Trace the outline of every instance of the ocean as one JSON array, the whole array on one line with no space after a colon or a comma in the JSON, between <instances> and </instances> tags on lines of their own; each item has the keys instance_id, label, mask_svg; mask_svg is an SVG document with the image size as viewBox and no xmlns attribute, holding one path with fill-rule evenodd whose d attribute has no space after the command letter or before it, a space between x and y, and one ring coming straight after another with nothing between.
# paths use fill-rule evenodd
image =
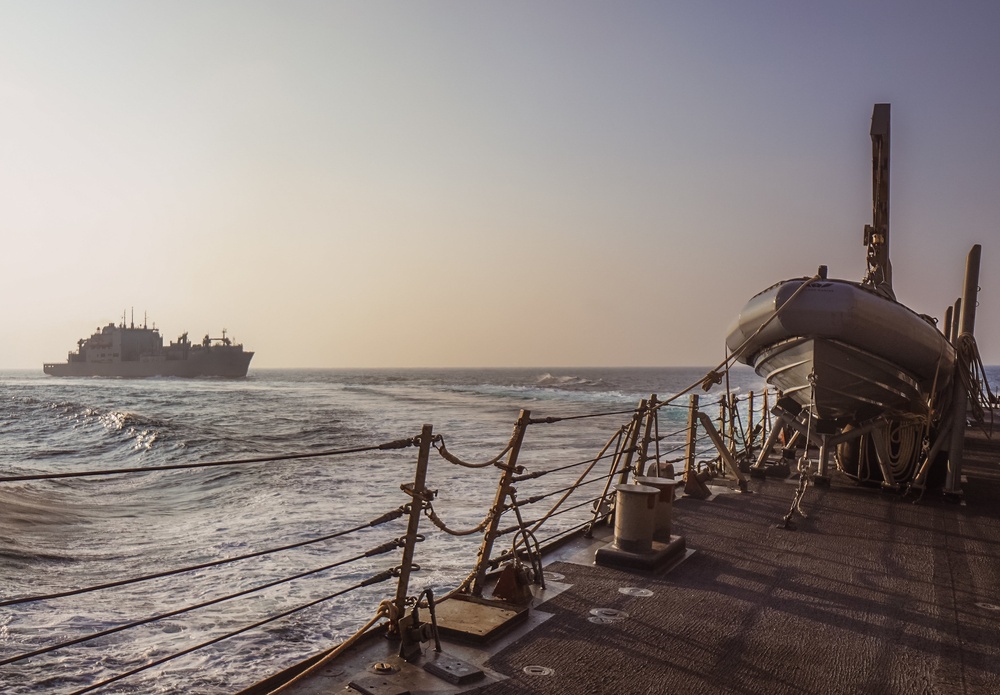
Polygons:
<instances>
[{"instance_id":1,"label":"ocean","mask_svg":"<svg viewBox=\"0 0 1000 695\"><path fill-rule=\"evenodd\" d=\"M153 467L361 449L418 435L430 423L452 454L468 462L485 462L504 450L521 409L536 417L568 418L557 423L529 425L519 462L529 472L553 470L551 475L517 484L519 499L549 494L532 518L547 510L554 498L629 420L628 411L654 392L662 400L701 380L706 368L590 369L252 370L246 379L137 379L53 378L34 371L0 371L0 477ZM324 541L231 563L66 597L0 606L0 661L78 639L76 644L0 666L0 693L78 693L132 670L136 672L94 690L103 693L231 693L349 636L372 615L380 600L394 596L395 579L326 600L320 600L397 564L399 551L367 558L363 553L405 532L405 518ZM399 486L413 479L417 449L409 448L244 464L0 483L0 602L73 591L330 536L362 525L409 502ZM433 510L449 528L467 530L479 524L495 495L497 470L456 467L432 451L427 486L437 491ZM424 517L410 596L429 586L438 595L455 586L472 570L480 535L443 535ZM659 428L664 453L683 441L687 396L662 410ZM589 505L554 517L537 536L564 533L590 518ZM744 367L731 373L731 388L742 394L763 389L762 380ZM345 564L255 592L255 587L339 562ZM314 601L316 605L253 629L242 628ZM719 401L723 387L708 394L696 389L704 404ZM114 628L169 613L167 617L113 633ZM240 634L199 649L192 648L234 631ZM178 609L200 604L205 607L173 615ZM242 597L212 603L236 592Z\"/></svg>"}]
</instances>

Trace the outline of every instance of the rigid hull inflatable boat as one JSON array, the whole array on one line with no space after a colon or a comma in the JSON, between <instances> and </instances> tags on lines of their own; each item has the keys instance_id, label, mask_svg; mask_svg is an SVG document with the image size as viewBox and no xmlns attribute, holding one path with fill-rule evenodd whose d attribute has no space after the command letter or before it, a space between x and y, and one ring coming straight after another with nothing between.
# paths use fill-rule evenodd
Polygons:
<instances>
[{"instance_id":1,"label":"rigid hull inflatable boat","mask_svg":"<svg viewBox=\"0 0 1000 695\"><path fill-rule=\"evenodd\" d=\"M941 411L951 402L957 355L950 338L939 330L931 318L919 314L897 301L892 286L892 269L889 257L889 104L875 104L871 128L872 152L873 223L864 228L864 242L867 247L867 272L860 282L829 279L824 265L813 278L785 279L751 298L732 325L726 341L733 358L751 366L782 392L775 411L794 442L805 436L806 446L820 447L819 479L825 479L828 454L836 447L838 468L860 480L880 480L890 487L911 480L923 485L928 465L916 465L926 442L935 453L944 444Z\"/></svg>"},{"instance_id":2,"label":"rigid hull inflatable boat","mask_svg":"<svg viewBox=\"0 0 1000 695\"><path fill-rule=\"evenodd\" d=\"M954 348L929 318L919 315L901 304L853 281L803 278L783 281L754 296L746 305L729 331L727 346L731 352L741 351L742 359L799 406L809 410L816 419L841 426L882 415L892 418L926 415L932 391L943 392L952 377L955 355Z\"/></svg>"}]
</instances>

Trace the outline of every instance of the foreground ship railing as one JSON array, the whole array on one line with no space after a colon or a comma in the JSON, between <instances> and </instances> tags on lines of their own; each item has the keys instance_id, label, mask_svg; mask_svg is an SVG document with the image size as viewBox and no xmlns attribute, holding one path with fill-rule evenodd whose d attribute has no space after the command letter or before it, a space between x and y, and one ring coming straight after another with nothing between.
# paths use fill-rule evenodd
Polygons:
<instances>
[{"instance_id":1,"label":"foreground ship railing","mask_svg":"<svg viewBox=\"0 0 1000 695\"><path fill-rule=\"evenodd\" d=\"M345 464L360 472L387 465L394 472L411 457L403 451L417 448L413 479L399 487L398 501L324 532L310 531L305 538L214 559L210 548L192 550L202 561L148 571L90 585L0 598L0 621L4 636L0 677L10 693L57 687L75 695L122 684L139 689L165 666L183 658L222 649L238 652L247 646L237 638L264 632L269 650L273 648L288 621L328 620L334 613L349 616L332 622L338 645L305 663L318 646L310 640L307 654L292 651L269 663L271 673L297 662L317 668L375 629L399 639L402 653L429 634L417 611L427 611L434 623L434 607L453 597L480 598L501 569L515 580L493 594L514 601L526 582L544 584L540 554L572 536L588 533L616 514L616 488L640 478L681 478L685 495L704 499L711 494L705 483L718 475L745 491L747 476L766 466L785 467L798 457L799 484L785 523L801 506L806 486L824 475L822 442L789 426L774 404L779 394L767 391L703 400L698 394L659 401L655 393L632 409L539 416L522 409L504 446L483 460L469 461L455 433L439 433L426 424L420 433L390 441L311 452L207 462L0 477L7 492L19 485L57 485L69 478L128 479L141 486L149 473L195 469L239 469L267 465L292 466L308 460ZM128 634L155 626L186 631L187 641L175 649L158 649L154 654L130 653L106 659L105 653L129 642ZM85 595L107 595L101 606L113 605L113 618L56 620L43 607L79 599ZM278 557L292 558L283 566L297 569L278 577L258 570L240 571L236 582L215 577L220 569ZM169 606L141 599L141 587L170 579ZM433 586L452 588L436 598L432 587L412 591L414 575L431 571ZM225 620L220 610L246 599L262 607ZM710 372L701 385L707 389L724 379L724 372ZM982 387L991 399L984 377L979 385L972 371L969 391ZM460 473L444 475L445 485L428 480L451 468ZM455 557L476 557L470 568L455 564ZM369 616L345 608L344 601L353 607L372 606ZM141 615L132 615L131 606L149 605L153 608ZM87 650L96 646L102 655L98 664ZM582 441L595 453L578 455ZM387 591L380 585L395 579L395 591ZM194 618L210 612L212 620Z\"/></svg>"},{"instance_id":2,"label":"foreground ship railing","mask_svg":"<svg viewBox=\"0 0 1000 695\"><path fill-rule=\"evenodd\" d=\"M135 478L138 486L149 473L190 469L247 468L263 465L293 465L309 458L369 467L383 460L397 467L404 449L418 449L413 481L400 486L399 506L373 511L371 518L292 542L201 562L142 573L89 586L2 598L0 607L6 638L0 662L8 690L60 687L74 694L100 690L124 681L137 687L172 661L226 646L251 633L278 629L276 625L322 607L334 612L338 601L349 599L352 605L378 606L368 620L356 618L340 630L355 633L323 658L327 660L375 628L408 641L407 610L431 607L452 595L482 596L488 578L503 566L524 566L526 576L541 583L539 552L607 521L615 506L615 486L640 476L672 477L682 465L687 495L708 496L705 481L725 470L739 483L745 480L741 471L770 430L769 394L750 394L741 398L733 394L711 401L703 411L695 394L684 404L658 401L654 394L629 410L536 417L526 410L520 412L509 440L499 453L484 461L470 462L448 447L453 440L425 425L419 434L387 442L315 452L219 461L1 477L2 485L57 485L69 478ZM180 648L144 660L134 653L95 667L93 658L78 658L80 652L98 644L103 655L116 645L127 644L130 632L156 625L173 625L193 616L280 590L299 597L295 584L315 580L308 599L292 605L289 600L268 601L281 607L237 625L223 620ZM472 554L474 538L479 538L475 562L463 579L460 572L440 582L455 588L435 600L431 588L411 596L419 544L433 545L435 536L457 539ZM264 576L239 582L239 589L205 598L195 583L224 567L237 566L258 559L308 552L313 558L326 556L333 542L349 544L351 548L277 579ZM428 471L445 465L464 469L463 478L500 474L484 517L462 529L453 518L464 494L457 486L437 490L428 488ZM119 613L101 629L86 629L98 619L55 624L40 608L97 595L110 595ZM172 579L169 608L140 615L125 615L141 586ZM595 454L568 460L555 460L564 443L603 430L607 437ZM80 671L61 681L53 675L76 665ZM396 580L391 598L378 585ZM398 552L395 562L378 560ZM118 591L129 592L126 598L113 599Z\"/></svg>"}]
</instances>

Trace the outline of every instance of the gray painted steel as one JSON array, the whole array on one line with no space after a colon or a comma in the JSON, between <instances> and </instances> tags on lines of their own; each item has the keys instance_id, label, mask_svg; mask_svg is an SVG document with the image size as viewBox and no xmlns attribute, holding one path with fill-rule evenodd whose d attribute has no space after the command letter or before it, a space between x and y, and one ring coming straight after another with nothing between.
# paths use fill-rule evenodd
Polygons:
<instances>
[{"instance_id":1,"label":"gray painted steel","mask_svg":"<svg viewBox=\"0 0 1000 695\"><path fill-rule=\"evenodd\" d=\"M99 329L88 338L78 341L78 350L70 352L66 363L45 363L42 371L53 376L76 377L121 377L128 378L162 376L167 377L245 377L254 352L243 350L243 345L233 345L228 338L213 339L206 336L200 344L192 344L185 333L165 347L158 329L122 325L110 324Z\"/></svg>"},{"instance_id":2,"label":"gray painted steel","mask_svg":"<svg viewBox=\"0 0 1000 695\"><path fill-rule=\"evenodd\" d=\"M756 295L746 305L728 332L727 346L737 357L805 407L810 405L820 419L847 420L861 419L879 414L900 415L925 413L927 398L933 389L943 391L952 378L955 350L932 321L860 284L843 280L815 280L793 299L792 295L808 280L804 278L781 282ZM811 395L814 382L816 386L815 403Z\"/></svg>"}]
</instances>

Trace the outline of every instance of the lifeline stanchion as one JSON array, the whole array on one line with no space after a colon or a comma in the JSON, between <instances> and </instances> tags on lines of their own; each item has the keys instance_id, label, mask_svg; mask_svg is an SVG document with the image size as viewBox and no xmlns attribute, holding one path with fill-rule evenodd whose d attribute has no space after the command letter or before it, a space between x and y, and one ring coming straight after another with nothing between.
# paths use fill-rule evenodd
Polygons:
<instances>
[{"instance_id":1,"label":"lifeline stanchion","mask_svg":"<svg viewBox=\"0 0 1000 695\"><path fill-rule=\"evenodd\" d=\"M419 539L418 532L420 517L424 508L426 491L425 482L430 450L433 437L431 424L424 424L422 429L419 441L419 450L415 475L412 485L402 485L401 489L412 497L409 507L409 516L400 572L394 604L396 608L394 619L390 620L389 633L395 635L399 634L399 618L404 615L406 603L409 577L412 569L415 546Z\"/></svg>"},{"instance_id":2,"label":"lifeline stanchion","mask_svg":"<svg viewBox=\"0 0 1000 695\"><path fill-rule=\"evenodd\" d=\"M688 412L688 420L687 437L685 447L685 476L691 471L695 469L696 444L697 440L697 413L699 409L699 398L698 394L691 394L689 401Z\"/></svg>"},{"instance_id":3,"label":"lifeline stanchion","mask_svg":"<svg viewBox=\"0 0 1000 695\"><path fill-rule=\"evenodd\" d=\"M638 443L640 426L647 411L647 399L641 399L638 407L633 416L630 426L630 430L628 444L625 450L625 460L621 468L620 484L626 483L631 470L633 454L635 453Z\"/></svg>"},{"instance_id":4,"label":"lifeline stanchion","mask_svg":"<svg viewBox=\"0 0 1000 695\"><path fill-rule=\"evenodd\" d=\"M477 556L476 565L471 591L474 596L481 596L494 541L496 537L501 514L504 509L512 478L517 468L517 460L523 440L530 418L530 411L522 409L515 425L511 445L506 462L502 467L503 471L490 512L490 523L485 532L482 543Z\"/></svg>"},{"instance_id":5,"label":"lifeline stanchion","mask_svg":"<svg viewBox=\"0 0 1000 695\"><path fill-rule=\"evenodd\" d=\"M599 497L595 500L593 516L585 533L585 537L592 538L592 529L607 513L605 507L609 505L607 501L612 482L620 457L620 451L623 437L626 431L626 427L620 427L616 433L611 437L594 460L594 463L605 456L605 452L614 444L615 449L612 455L612 461L603 491Z\"/></svg>"},{"instance_id":6,"label":"lifeline stanchion","mask_svg":"<svg viewBox=\"0 0 1000 695\"><path fill-rule=\"evenodd\" d=\"M646 463L649 459L649 446L653 439L653 430L654 422L657 417L657 399L656 394L651 394L648 400L648 406L644 412L644 421L642 441L639 445L638 458L634 471L634 476L640 476L645 475Z\"/></svg>"}]
</instances>

